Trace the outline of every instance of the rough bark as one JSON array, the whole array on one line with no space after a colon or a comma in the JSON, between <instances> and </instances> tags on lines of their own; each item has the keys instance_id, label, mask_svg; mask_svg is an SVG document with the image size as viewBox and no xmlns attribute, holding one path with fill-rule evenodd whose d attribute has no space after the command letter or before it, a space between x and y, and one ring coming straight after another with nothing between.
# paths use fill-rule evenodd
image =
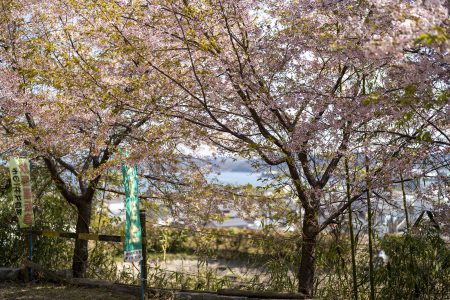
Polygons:
<instances>
[{"instance_id":1,"label":"rough bark","mask_svg":"<svg viewBox=\"0 0 450 300\"><path fill-rule=\"evenodd\" d=\"M86 240L76 239L75 244L74 253L72 262L72 266L73 276L77 278L81 278L85 277L87 268L88 254L88 241ZM76 233L89 233L89 229L90 225L91 217L92 199L85 199L85 201L80 201L80 203L76 205L77 209L77 216Z\"/></svg>"},{"instance_id":2,"label":"rough bark","mask_svg":"<svg viewBox=\"0 0 450 300\"><path fill-rule=\"evenodd\" d=\"M317 236L319 232L318 219L318 213L313 209L305 209L305 213L303 221L302 236L301 259L297 275L299 282L298 292L308 295L312 297L313 291L314 278L315 270L315 255Z\"/></svg>"}]
</instances>

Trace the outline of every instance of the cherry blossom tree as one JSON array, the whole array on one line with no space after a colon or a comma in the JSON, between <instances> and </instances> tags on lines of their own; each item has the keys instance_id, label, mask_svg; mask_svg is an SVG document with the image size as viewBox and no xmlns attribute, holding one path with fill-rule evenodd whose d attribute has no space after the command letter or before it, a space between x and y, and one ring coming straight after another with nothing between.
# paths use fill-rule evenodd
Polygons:
<instances>
[{"instance_id":1,"label":"cherry blossom tree","mask_svg":"<svg viewBox=\"0 0 450 300\"><path fill-rule=\"evenodd\" d=\"M133 51L143 67L164 77L173 87L167 97L179 99L180 105L166 111L169 116L186 120L208 131L206 141L221 149L247 157L258 157L271 166L285 166L294 192L303 211L302 225L301 260L298 272L299 290L311 295L313 288L316 240L319 234L367 190L367 182L373 190L389 179L400 164L412 162L400 157L417 135L425 135L419 123L405 135L391 129L415 107L401 105L414 86L414 93L430 92L430 83L446 80L447 65L434 64L410 55L414 48L421 34L437 35L447 16L447 9L443 2L361 1L219 1L168 1L120 2L110 6L107 15L120 15L120 22L109 17L105 18L105 26L122 46ZM353 157L356 151L363 152L371 165L370 173L359 177L350 200L344 204L337 199L323 221L319 222L319 214L325 203L324 191L332 186L342 173L343 156ZM411 148L406 153L420 155L427 148ZM434 90L429 94L431 98L440 97ZM436 107L435 111L441 114L443 107ZM429 110L423 110L427 114L434 114ZM411 76L404 76L405 72L410 72ZM435 117L422 119L432 121Z\"/></svg>"},{"instance_id":2,"label":"cherry blossom tree","mask_svg":"<svg viewBox=\"0 0 450 300\"><path fill-rule=\"evenodd\" d=\"M88 233L92 215L96 190L106 169L117 166L120 162L119 147L130 147L130 161L157 160L161 153L162 145L172 150L166 137L174 135L163 134L171 125L157 120L157 100L161 95L162 88L156 84L144 94L133 91L133 83L151 80L135 71L136 65L127 57L119 57L120 53L112 50L111 45L103 44L100 33L92 34L86 31L89 27L83 24L91 20L77 20L73 10L56 2L10 1L10 14L2 19L2 50L0 69L1 93L0 116L2 148L5 154L31 156L37 163L42 162L48 169L60 193L77 211L76 233ZM75 278L85 276L88 254L87 241L76 240L72 267ZM129 109L123 102L128 99L142 101L145 114Z\"/></svg>"},{"instance_id":3,"label":"cherry blossom tree","mask_svg":"<svg viewBox=\"0 0 450 300\"><path fill-rule=\"evenodd\" d=\"M315 266L315 248L319 234L367 192L391 184L399 170L404 172L431 150L441 151L448 146L448 70L447 53L448 9L444 1L305 1L237 0L81 1L60 0L43 3L6 1L2 22L0 78L3 87L1 108L2 150L33 153L44 161L64 198L78 207L77 232L88 232L92 200L104 170L115 162L113 155L121 144L134 147L133 161L164 157L162 149L172 149L177 136L192 148L199 143L208 143L224 151L250 158L258 157L268 165L285 170L300 210L298 218L302 232L299 248L300 264L297 272L299 291L312 295ZM87 244L77 240L74 258L75 275L83 275L87 256ZM345 181L344 158L349 160L350 168L356 170L348 200L338 185ZM193 211L205 206L191 205Z\"/></svg>"},{"instance_id":4,"label":"cherry blossom tree","mask_svg":"<svg viewBox=\"0 0 450 300\"><path fill-rule=\"evenodd\" d=\"M218 190L245 198L252 198L251 193L241 189L226 189L207 183L204 168L195 164L189 155L180 150L180 145L189 149L196 149L195 141L200 131L191 129L182 119L169 119L160 111L178 104L167 97L165 78L156 72L148 72L132 52L116 44L110 33L103 30L103 8L93 4L81 12L77 3L53 1L43 4L39 2L11 0L3 3L1 47L0 58L1 102L0 106L1 146L0 150L4 158L14 155L30 156L36 164L42 164L48 169L57 188L67 202L77 209L76 233L89 233L98 190L105 192L105 183L115 171L121 162L136 163L140 165L139 175L148 182L142 192L143 199L152 199L154 203L168 207L177 218L190 216L186 223L199 224L211 219L219 219L224 216L217 207L225 204ZM76 239L72 266L74 277L83 277L86 272L88 256L87 241ZM127 158L120 154L120 148L127 148L129 153ZM107 190L120 195L120 187Z\"/></svg>"}]
</instances>

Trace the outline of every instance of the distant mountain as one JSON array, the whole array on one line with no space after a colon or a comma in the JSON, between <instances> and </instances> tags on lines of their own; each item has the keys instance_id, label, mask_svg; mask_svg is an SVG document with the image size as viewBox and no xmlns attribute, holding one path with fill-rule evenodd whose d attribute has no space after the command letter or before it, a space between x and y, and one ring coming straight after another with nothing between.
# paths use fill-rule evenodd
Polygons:
<instances>
[{"instance_id":1,"label":"distant mountain","mask_svg":"<svg viewBox=\"0 0 450 300\"><path fill-rule=\"evenodd\" d=\"M219 158L214 158L208 159L208 162L214 165L216 170L220 172L239 172L252 173L257 171L256 169L252 167L251 163L249 160L241 159L236 159L228 157L217 157Z\"/></svg>"}]
</instances>

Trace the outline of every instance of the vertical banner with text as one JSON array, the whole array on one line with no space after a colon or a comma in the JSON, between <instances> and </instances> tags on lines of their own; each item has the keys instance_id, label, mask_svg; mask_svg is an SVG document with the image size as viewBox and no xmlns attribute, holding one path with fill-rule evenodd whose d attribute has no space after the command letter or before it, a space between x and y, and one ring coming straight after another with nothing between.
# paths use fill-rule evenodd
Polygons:
<instances>
[{"instance_id":1,"label":"vertical banner with text","mask_svg":"<svg viewBox=\"0 0 450 300\"><path fill-rule=\"evenodd\" d=\"M142 237L140 220L139 215L138 183L137 174L137 166L132 167L122 164L122 172L126 198L125 203L126 216L124 250L124 262L134 262L142 260Z\"/></svg>"},{"instance_id":2,"label":"vertical banner with text","mask_svg":"<svg viewBox=\"0 0 450 300\"><path fill-rule=\"evenodd\" d=\"M9 161L9 167L11 179L12 187L12 195L14 203L15 208L18 216L20 228L26 228L30 226L34 225L34 219L32 203L31 178L30 173L30 163L28 159L14 158Z\"/></svg>"}]
</instances>

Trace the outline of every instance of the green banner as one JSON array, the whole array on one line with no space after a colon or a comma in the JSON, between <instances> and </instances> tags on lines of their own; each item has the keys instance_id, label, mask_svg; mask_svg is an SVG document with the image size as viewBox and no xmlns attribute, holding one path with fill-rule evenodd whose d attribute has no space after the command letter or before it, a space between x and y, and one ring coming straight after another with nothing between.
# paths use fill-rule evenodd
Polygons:
<instances>
[{"instance_id":1,"label":"green banner","mask_svg":"<svg viewBox=\"0 0 450 300\"><path fill-rule=\"evenodd\" d=\"M125 232L124 251L124 262L134 262L142 260L142 237L140 220L139 215L138 183L137 174L137 169L136 165L131 168L122 163L123 182L126 196L125 206L126 214Z\"/></svg>"},{"instance_id":2,"label":"green banner","mask_svg":"<svg viewBox=\"0 0 450 300\"><path fill-rule=\"evenodd\" d=\"M9 161L9 167L11 179L12 187L12 195L14 203L15 208L18 216L20 228L26 228L30 226L34 225L34 219L32 203L31 178L30 173L30 163L28 159L14 158Z\"/></svg>"}]
</instances>

